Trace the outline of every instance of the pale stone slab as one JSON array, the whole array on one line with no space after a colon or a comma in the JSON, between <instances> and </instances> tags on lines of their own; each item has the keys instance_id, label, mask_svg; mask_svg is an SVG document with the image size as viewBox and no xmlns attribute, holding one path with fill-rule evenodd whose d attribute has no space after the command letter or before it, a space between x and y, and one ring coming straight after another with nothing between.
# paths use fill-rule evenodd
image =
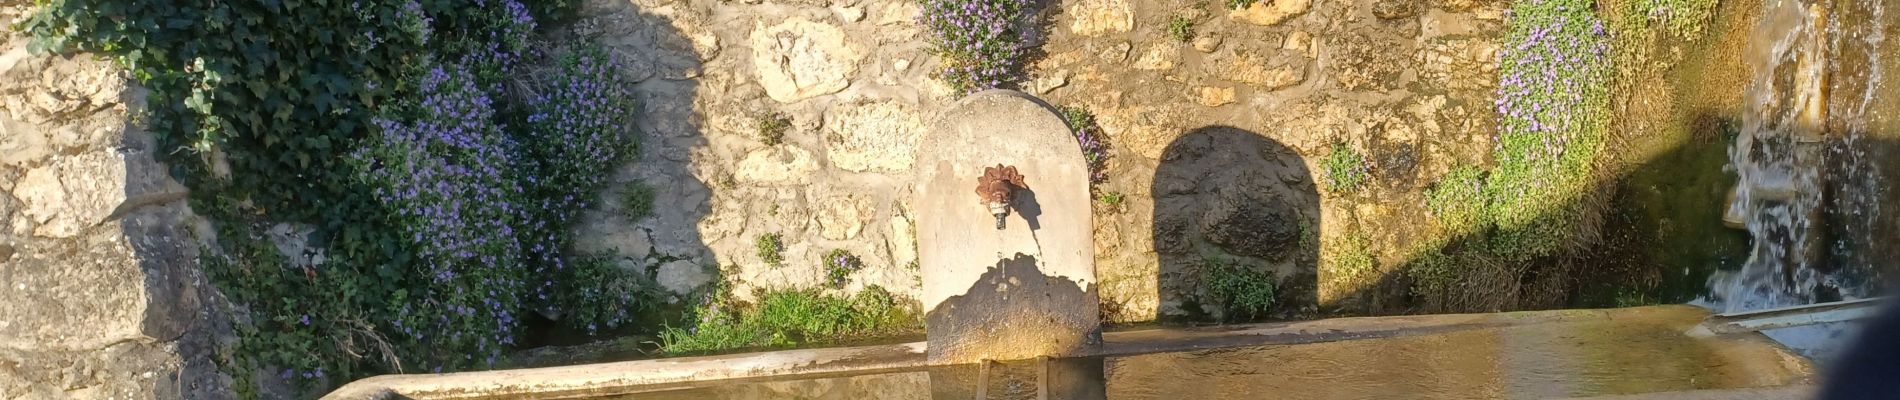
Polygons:
<instances>
[{"instance_id":1,"label":"pale stone slab","mask_svg":"<svg viewBox=\"0 0 1900 400\"><path fill-rule=\"evenodd\" d=\"M939 116L919 148L916 211L920 266L924 284L922 303L929 314L930 355L933 363L960 363L986 359L1001 360L1067 355L1085 349L1099 330L1087 166L1068 126L1045 104L1017 91L992 90L970 95ZM1030 190L1018 192L1005 228L1000 231L974 191L984 166L1013 165L1023 175Z\"/></svg>"}]
</instances>

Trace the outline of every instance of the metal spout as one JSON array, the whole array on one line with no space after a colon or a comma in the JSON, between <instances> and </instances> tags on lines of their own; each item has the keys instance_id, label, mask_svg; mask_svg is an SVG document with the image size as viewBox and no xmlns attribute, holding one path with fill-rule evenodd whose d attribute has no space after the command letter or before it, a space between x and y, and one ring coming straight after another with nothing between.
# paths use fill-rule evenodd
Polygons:
<instances>
[{"instance_id":1,"label":"metal spout","mask_svg":"<svg viewBox=\"0 0 1900 400\"><path fill-rule=\"evenodd\" d=\"M997 230L1004 230L1006 227L1006 219L1009 214L1009 204L1006 202L989 202L987 205L991 214L995 217L995 226Z\"/></svg>"},{"instance_id":2,"label":"metal spout","mask_svg":"<svg viewBox=\"0 0 1900 400\"><path fill-rule=\"evenodd\" d=\"M1016 189L1027 189L1022 176L1013 166L1005 166L1000 164L994 167L986 167L983 176L979 177L976 192L980 201L996 219L996 229L1001 230L1005 229L1011 201Z\"/></svg>"}]
</instances>

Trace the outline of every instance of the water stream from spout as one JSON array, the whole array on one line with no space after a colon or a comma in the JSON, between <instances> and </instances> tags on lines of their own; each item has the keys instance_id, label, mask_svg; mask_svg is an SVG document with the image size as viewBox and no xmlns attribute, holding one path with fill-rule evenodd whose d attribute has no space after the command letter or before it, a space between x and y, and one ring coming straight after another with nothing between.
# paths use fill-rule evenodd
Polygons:
<instances>
[{"instance_id":1,"label":"water stream from spout","mask_svg":"<svg viewBox=\"0 0 1900 400\"><path fill-rule=\"evenodd\" d=\"M1884 76L1878 57L1885 36L1880 26L1886 0L1766 0L1744 57L1753 70L1745 91L1742 128L1729 151L1730 167L1740 177L1725 219L1742 224L1753 239L1748 260L1739 271L1718 273L1711 278L1709 303L1720 312L1735 312L1865 297L1870 285L1858 274L1878 262L1861 249L1879 245L1871 232L1880 210L1878 199L1882 178L1865 151L1870 108Z\"/></svg>"}]
</instances>

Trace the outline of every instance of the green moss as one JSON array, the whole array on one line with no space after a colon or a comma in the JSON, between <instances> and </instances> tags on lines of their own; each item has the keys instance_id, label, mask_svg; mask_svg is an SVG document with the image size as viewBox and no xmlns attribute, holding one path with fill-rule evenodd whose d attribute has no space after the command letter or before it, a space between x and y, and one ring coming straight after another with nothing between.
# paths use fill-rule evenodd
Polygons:
<instances>
[{"instance_id":1,"label":"green moss","mask_svg":"<svg viewBox=\"0 0 1900 400\"><path fill-rule=\"evenodd\" d=\"M631 183L621 192L624 215L630 222L639 222L650 216L653 210L656 191L651 186L641 182L636 181Z\"/></svg>"},{"instance_id":2,"label":"green moss","mask_svg":"<svg viewBox=\"0 0 1900 400\"><path fill-rule=\"evenodd\" d=\"M1319 232L1310 219L1306 218L1300 218L1298 225L1299 230L1298 243L1299 251L1304 254L1317 250L1319 245L1318 236Z\"/></svg>"},{"instance_id":3,"label":"green moss","mask_svg":"<svg viewBox=\"0 0 1900 400\"><path fill-rule=\"evenodd\" d=\"M698 321L688 328L666 328L660 335L662 351L673 354L764 347L783 347L836 342L917 330L921 324L913 302L900 299L880 287L870 286L851 297L836 296L814 289L775 291L762 294L757 304L747 307L717 301L709 303L694 311Z\"/></svg>"},{"instance_id":4,"label":"green moss","mask_svg":"<svg viewBox=\"0 0 1900 400\"><path fill-rule=\"evenodd\" d=\"M1433 218L1449 233L1458 235L1474 233L1489 223L1486 206L1489 201L1484 186L1484 173L1476 167L1462 166L1453 169L1440 181L1426 192L1427 205Z\"/></svg>"},{"instance_id":5,"label":"green moss","mask_svg":"<svg viewBox=\"0 0 1900 400\"><path fill-rule=\"evenodd\" d=\"M1703 31L1713 16L1715 8L1720 2L1716 0L1633 0L1621 2L1615 10L1621 16L1619 30L1633 32L1657 28L1680 37L1690 37Z\"/></svg>"},{"instance_id":6,"label":"green moss","mask_svg":"<svg viewBox=\"0 0 1900 400\"><path fill-rule=\"evenodd\" d=\"M1332 279L1348 282L1363 282L1371 279L1376 271L1376 258L1372 252L1371 239L1362 233L1354 232L1341 237L1338 244L1340 250L1330 259L1332 272L1337 275Z\"/></svg>"},{"instance_id":7,"label":"green moss","mask_svg":"<svg viewBox=\"0 0 1900 400\"><path fill-rule=\"evenodd\" d=\"M1183 42L1188 42L1195 38L1194 21L1186 16L1176 15L1171 18L1167 27L1168 35L1178 41Z\"/></svg>"},{"instance_id":8,"label":"green moss","mask_svg":"<svg viewBox=\"0 0 1900 400\"><path fill-rule=\"evenodd\" d=\"M1327 156L1320 160L1320 165L1329 191L1335 193L1349 193L1358 189L1367 179L1369 175L1369 169L1364 155L1344 143L1336 143L1331 148Z\"/></svg>"},{"instance_id":9,"label":"green moss","mask_svg":"<svg viewBox=\"0 0 1900 400\"><path fill-rule=\"evenodd\" d=\"M1243 264L1211 258L1206 258L1203 265L1206 290L1213 303L1220 304L1224 311L1223 320L1235 320L1239 317L1254 318L1264 317L1272 308L1275 292L1275 280L1272 273L1256 271Z\"/></svg>"},{"instance_id":10,"label":"green moss","mask_svg":"<svg viewBox=\"0 0 1900 400\"><path fill-rule=\"evenodd\" d=\"M769 233L758 236L755 240L756 255L768 264L774 267L782 266L784 245L781 241L781 235L777 233Z\"/></svg>"},{"instance_id":11,"label":"green moss","mask_svg":"<svg viewBox=\"0 0 1900 400\"><path fill-rule=\"evenodd\" d=\"M757 123L759 140L764 144L768 146L775 146L782 143L785 134L792 127L792 123L791 119L781 114L775 114L761 118Z\"/></svg>"}]
</instances>

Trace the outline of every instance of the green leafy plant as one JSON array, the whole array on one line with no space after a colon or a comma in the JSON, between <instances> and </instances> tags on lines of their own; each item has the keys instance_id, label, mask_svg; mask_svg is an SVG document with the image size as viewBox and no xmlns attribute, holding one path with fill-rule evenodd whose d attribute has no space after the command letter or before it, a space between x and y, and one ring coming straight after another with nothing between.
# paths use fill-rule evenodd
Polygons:
<instances>
[{"instance_id":1,"label":"green leafy plant","mask_svg":"<svg viewBox=\"0 0 1900 400\"><path fill-rule=\"evenodd\" d=\"M1169 36L1180 42L1188 42L1193 40L1195 36L1194 21L1186 16L1180 15L1175 15L1170 20L1167 27L1167 32Z\"/></svg>"},{"instance_id":2,"label":"green leafy plant","mask_svg":"<svg viewBox=\"0 0 1900 400\"><path fill-rule=\"evenodd\" d=\"M1125 197L1123 193L1116 191L1110 191L1102 193L1098 198L1098 201L1105 205L1113 207L1120 207L1125 201Z\"/></svg>"},{"instance_id":3,"label":"green leafy plant","mask_svg":"<svg viewBox=\"0 0 1900 400\"><path fill-rule=\"evenodd\" d=\"M250 386L255 370L309 391L369 374L486 368L522 338L522 314L540 309L566 313L563 322L583 326L616 326L643 307L636 280L622 280L610 263L558 254L569 242L566 225L597 196L603 167L618 164L638 143L620 135L633 113L619 69L600 51L583 44L544 54L526 51L537 18L562 14L566 1L538 2L532 7L510 0L471 4L430 1L273 2L262 4L103 0L46 0L21 28L33 35L35 51L91 51L113 58L149 93L145 122L158 139L158 155L191 190L193 207L215 222L221 245L206 250L206 275L242 311L232 358L219 365ZM324 263L289 263L255 228L279 224L311 227L306 244L325 255ZM229 175L210 173L212 162L227 162ZM533 66L550 66L546 74L525 74Z\"/></svg>"},{"instance_id":4,"label":"green leafy plant","mask_svg":"<svg viewBox=\"0 0 1900 400\"><path fill-rule=\"evenodd\" d=\"M559 297L554 303L569 305L563 308L564 314L562 320L590 334L596 334L602 331L621 328L622 324L635 320L639 315L655 310L660 298L655 286L643 281L640 274L624 270L615 264L613 257L599 255L577 258L568 268L574 269L571 278L560 281L561 289L554 292Z\"/></svg>"},{"instance_id":5,"label":"green leafy plant","mask_svg":"<svg viewBox=\"0 0 1900 400\"><path fill-rule=\"evenodd\" d=\"M625 217L632 222L639 222L650 216L653 210L656 193L653 187L642 182L635 181L630 183L622 191L622 207Z\"/></svg>"},{"instance_id":6,"label":"green leafy plant","mask_svg":"<svg viewBox=\"0 0 1900 400\"><path fill-rule=\"evenodd\" d=\"M853 253L843 249L834 249L825 254L825 268L828 286L836 288L841 287L848 283L850 274L857 272L864 267L861 259Z\"/></svg>"},{"instance_id":7,"label":"green leafy plant","mask_svg":"<svg viewBox=\"0 0 1900 400\"><path fill-rule=\"evenodd\" d=\"M1252 6L1257 0L1227 0L1226 5L1227 3L1228 7L1234 10L1239 10L1248 8Z\"/></svg>"},{"instance_id":8,"label":"green leafy plant","mask_svg":"<svg viewBox=\"0 0 1900 400\"><path fill-rule=\"evenodd\" d=\"M897 332L913 331L921 327L914 302L900 299L879 286L869 286L852 297L830 295L815 289L775 291L763 293L756 305L747 306L711 301L694 310L694 323L691 327L666 329L660 333L661 350L673 354L765 347L784 347L815 343L828 343Z\"/></svg>"},{"instance_id":9,"label":"green leafy plant","mask_svg":"<svg viewBox=\"0 0 1900 400\"><path fill-rule=\"evenodd\" d=\"M792 122L790 118L780 114L774 114L761 118L757 121L758 131L758 135L762 143L768 146L775 146L783 143L785 133L792 128Z\"/></svg>"},{"instance_id":10,"label":"green leafy plant","mask_svg":"<svg viewBox=\"0 0 1900 400\"><path fill-rule=\"evenodd\" d=\"M1334 193L1347 193L1355 191L1369 178L1369 167L1364 156L1350 146L1343 143L1335 143L1330 149L1329 154L1320 160L1319 165L1323 171L1327 189Z\"/></svg>"},{"instance_id":11,"label":"green leafy plant","mask_svg":"<svg viewBox=\"0 0 1900 400\"><path fill-rule=\"evenodd\" d=\"M781 241L781 235L777 233L767 233L759 236L755 239L755 248L756 254L761 260L774 267L778 267L783 265L783 257L784 245Z\"/></svg>"},{"instance_id":12,"label":"green leafy plant","mask_svg":"<svg viewBox=\"0 0 1900 400\"><path fill-rule=\"evenodd\" d=\"M1274 303L1275 287L1273 273L1254 271L1246 265L1207 257L1203 264L1205 290L1215 303L1220 305L1224 311L1221 318L1228 320L1264 317Z\"/></svg>"}]
</instances>

